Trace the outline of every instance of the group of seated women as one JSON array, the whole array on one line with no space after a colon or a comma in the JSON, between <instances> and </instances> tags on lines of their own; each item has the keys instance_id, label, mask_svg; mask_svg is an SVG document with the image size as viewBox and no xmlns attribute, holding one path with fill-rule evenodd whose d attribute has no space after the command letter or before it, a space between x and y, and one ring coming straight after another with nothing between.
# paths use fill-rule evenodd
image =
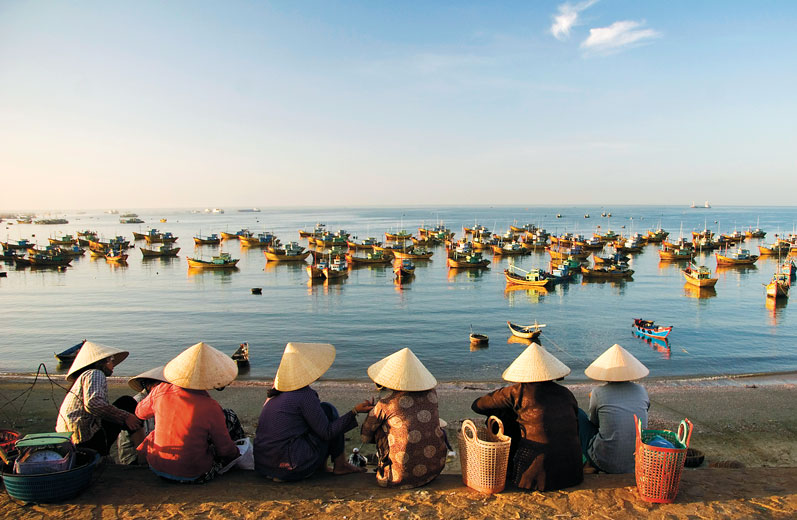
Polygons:
<instances>
[{"instance_id":1,"label":"group of seated women","mask_svg":"<svg viewBox=\"0 0 797 520\"><path fill-rule=\"evenodd\" d=\"M379 400L364 400L342 415L309 387L329 369L335 359L335 348L327 343L289 343L285 348L274 382L261 411L253 444L254 468L259 475L278 482L302 480L321 470L341 474L366 471L345 457L344 434L358 426L357 414L367 414L360 429L362 442L376 444L376 479L379 486L408 488L424 485L441 473L446 462L448 440L439 415L435 378L409 348L404 348L369 366L367 373L381 391ZM73 432L73 440L78 446L93 447L105 455L120 432L120 455L127 450L129 459L144 459L154 473L169 481L199 483L210 480L240 455L235 440L244 435L235 414L222 408L206 390L224 388L236 378L238 368L229 357L203 342L189 348L165 365L131 378L129 386L141 392L135 397L108 404L106 378L128 353L86 341L67 376L74 384L61 407L56 430ZM635 426L632 415L637 415L646 427L649 402L645 388L631 381L647 376L648 370L620 345L613 345L584 371L588 377L607 383L592 390L588 412L579 409L572 392L557 382L570 373L570 369L539 345L531 344L504 372L502 378L511 383L473 401L473 412L500 418L511 441L507 481L522 489L553 490L580 484L584 472L632 472L634 467Z\"/></svg>"}]
</instances>

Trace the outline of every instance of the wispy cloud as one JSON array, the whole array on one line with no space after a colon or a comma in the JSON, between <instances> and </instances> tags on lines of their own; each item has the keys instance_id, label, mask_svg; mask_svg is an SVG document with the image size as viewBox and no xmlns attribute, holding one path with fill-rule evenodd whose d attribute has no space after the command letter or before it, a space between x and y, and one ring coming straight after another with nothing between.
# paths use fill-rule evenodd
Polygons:
<instances>
[{"instance_id":1,"label":"wispy cloud","mask_svg":"<svg viewBox=\"0 0 797 520\"><path fill-rule=\"evenodd\" d=\"M553 17L553 22L551 26L550 31L553 36L561 41L565 40L569 37L571 28L578 24L578 18L580 13L597 2L599 0L587 0L577 4L564 3L558 7L558 14Z\"/></svg>"},{"instance_id":2,"label":"wispy cloud","mask_svg":"<svg viewBox=\"0 0 797 520\"><path fill-rule=\"evenodd\" d=\"M586 52L607 54L612 53L633 45L640 44L648 40L662 36L658 31L651 29L643 29L644 22L638 22L629 20L616 22L607 27L595 28L591 29L588 38L581 43L580 47Z\"/></svg>"}]
</instances>

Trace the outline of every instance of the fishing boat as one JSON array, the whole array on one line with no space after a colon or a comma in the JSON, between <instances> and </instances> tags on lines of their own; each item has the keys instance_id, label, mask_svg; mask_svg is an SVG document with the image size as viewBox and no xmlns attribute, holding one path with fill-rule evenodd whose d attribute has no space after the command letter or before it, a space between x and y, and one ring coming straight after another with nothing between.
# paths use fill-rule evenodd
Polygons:
<instances>
[{"instance_id":1,"label":"fishing boat","mask_svg":"<svg viewBox=\"0 0 797 520\"><path fill-rule=\"evenodd\" d=\"M632 326L641 334L648 337L662 339L666 339L673 327L658 326L652 321L640 319L634 319Z\"/></svg>"},{"instance_id":2,"label":"fishing boat","mask_svg":"<svg viewBox=\"0 0 797 520\"><path fill-rule=\"evenodd\" d=\"M66 246L76 245L78 240L71 235L65 235L60 238L48 238L50 245L54 245L59 246L63 245Z\"/></svg>"},{"instance_id":3,"label":"fishing boat","mask_svg":"<svg viewBox=\"0 0 797 520\"><path fill-rule=\"evenodd\" d=\"M86 340L85 339L73 346L66 349L59 353L54 353L55 358L62 364L72 363L82 347Z\"/></svg>"},{"instance_id":4,"label":"fishing boat","mask_svg":"<svg viewBox=\"0 0 797 520\"><path fill-rule=\"evenodd\" d=\"M170 244L164 244L155 248L148 248L140 247L140 249L144 258L165 257L176 257L179 252L181 248L179 247L175 248Z\"/></svg>"},{"instance_id":5,"label":"fishing boat","mask_svg":"<svg viewBox=\"0 0 797 520\"><path fill-rule=\"evenodd\" d=\"M345 259L338 257L336 257L323 268L324 277L328 280L348 278L348 271Z\"/></svg>"},{"instance_id":6,"label":"fishing boat","mask_svg":"<svg viewBox=\"0 0 797 520\"><path fill-rule=\"evenodd\" d=\"M592 268L581 266L581 274L586 278L594 278L617 279L631 278L635 271L625 265L619 264L611 264L613 265L599 267L595 266Z\"/></svg>"},{"instance_id":7,"label":"fishing boat","mask_svg":"<svg viewBox=\"0 0 797 520\"><path fill-rule=\"evenodd\" d=\"M472 330L469 336L471 347L478 346L482 347L487 345L489 341L489 337L485 334L473 333Z\"/></svg>"},{"instance_id":8,"label":"fishing boat","mask_svg":"<svg viewBox=\"0 0 797 520\"><path fill-rule=\"evenodd\" d=\"M534 325L523 326L525 325L519 325L509 321L506 322L513 336L519 337L533 341L537 340L541 333L541 328L546 327L546 324L539 324L535 321Z\"/></svg>"},{"instance_id":9,"label":"fishing boat","mask_svg":"<svg viewBox=\"0 0 797 520\"><path fill-rule=\"evenodd\" d=\"M221 237L215 233L204 237L200 234L193 237L195 245L219 245L221 242Z\"/></svg>"},{"instance_id":10,"label":"fishing boat","mask_svg":"<svg viewBox=\"0 0 797 520\"><path fill-rule=\"evenodd\" d=\"M670 262L687 261L692 260L693 254L693 250L688 248L679 248L675 249L664 247L659 250L660 261Z\"/></svg>"},{"instance_id":11,"label":"fishing boat","mask_svg":"<svg viewBox=\"0 0 797 520\"><path fill-rule=\"evenodd\" d=\"M55 253L51 254L47 253L38 253L33 255L29 255L28 260L30 265L39 267L48 266L46 267L54 266L59 267L68 266L73 258L59 253Z\"/></svg>"},{"instance_id":12,"label":"fishing boat","mask_svg":"<svg viewBox=\"0 0 797 520\"><path fill-rule=\"evenodd\" d=\"M492 245L492 250L494 255L499 256L514 256L526 254L528 250L522 246L522 244L515 242L509 242L502 245Z\"/></svg>"},{"instance_id":13,"label":"fishing boat","mask_svg":"<svg viewBox=\"0 0 797 520\"><path fill-rule=\"evenodd\" d=\"M310 252L296 242L290 242L283 246L272 246L263 252L268 261L281 262L303 262L310 254Z\"/></svg>"},{"instance_id":14,"label":"fishing boat","mask_svg":"<svg viewBox=\"0 0 797 520\"><path fill-rule=\"evenodd\" d=\"M120 250L109 250L105 255L105 260L112 263L123 264L127 263L128 255Z\"/></svg>"},{"instance_id":15,"label":"fishing boat","mask_svg":"<svg viewBox=\"0 0 797 520\"><path fill-rule=\"evenodd\" d=\"M248 341L240 344L236 351L230 357L236 362L238 366L242 366L249 365L249 348Z\"/></svg>"},{"instance_id":16,"label":"fishing boat","mask_svg":"<svg viewBox=\"0 0 797 520\"><path fill-rule=\"evenodd\" d=\"M705 266L698 266L693 263L690 266L682 270L682 272L687 283L699 288L713 288L716 284L718 280L717 278L712 278L710 269Z\"/></svg>"},{"instance_id":17,"label":"fishing boat","mask_svg":"<svg viewBox=\"0 0 797 520\"><path fill-rule=\"evenodd\" d=\"M516 285L532 287L545 287L551 283L551 281L546 272L540 269L532 269L528 271L511 264L504 272L507 285Z\"/></svg>"},{"instance_id":18,"label":"fishing boat","mask_svg":"<svg viewBox=\"0 0 797 520\"><path fill-rule=\"evenodd\" d=\"M400 241L409 240L413 234L405 230L401 230L394 233L388 232L384 232L387 241Z\"/></svg>"},{"instance_id":19,"label":"fishing boat","mask_svg":"<svg viewBox=\"0 0 797 520\"><path fill-rule=\"evenodd\" d=\"M396 259L400 259L423 260L429 259L433 256L433 252L428 249L420 247L414 247L406 251L393 250L393 254Z\"/></svg>"},{"instance_id":20,"label":"fishing boat","mask_svg":"<svg viewBox=\"0 0 797 520\"><path fill-rule=\"evenodd\" d=\"M358 242L355 238L345 241L350 249L359 250L373 250L374 246L379 246L382 244L374 237L369 237Z\"/></svg>"},{"instance_id":21,"label":"fishing boat","mask_svg":"<svg viewBox=\"0 0 797 520\"><path fill-rule=\"evenodd\" d=\"M467 254L463 254L455 252L451 253L447 260L447 264L449 268L464 269L473 269L486 268L490 265L490 260L483 259L481 253L475 252Z\"/></svg>"},{"instance_id":22,"label":"fishing boat","mask_svg":"<svg viewBox=\"0 0 797 520\"><path fill-rule=\"evenodd\" d=\"M318 237L322 236L326 232L326 228L325 224L321 223L317 223L312 231L308 231L301 229L298 231L300 238Z\"/></svg>"},{"instance_id":23,"label":"fishing boat","mask_svg":"<svg viewBox=\"0 0 797 520\"><path fill-rule=\"evenodd\" d=\"M760 256L776 256L788 254L791 246L791 243L787 240L779 239L775 241L775 242L768 246L758 246Z\"/></svg>"},{"instance_id":24,"label":"fishing boat","mask_svg":"<svg viewBox=\"0 0 797 520\"><path fill-rule=\"evenodd\" d=\"M627 265L630 258L616 251L614 254L607 256L600 256L593 253L592 257L595 265Z\"/></svg>"},{"instance_id":25,"label":"fishing boat","mask_svg":"<svg viewBox=\"0 0 797 520\"><path fill-rule=\"evenodd\" d=\"M745 236L748 238L764 238L766 234L766 232L757 227L757 228L749 230L745 232Z\"/></svg>"},{"instance_id":26,"label":"fishing boat","mask_svg":"<svg viewBox=\"0 0 797 520\"><path fill-rule=\"evenodd\" d=\"M277 240L275 234L270 232L262 232L255 235L246 236L244 235L239 235L239 239L241 247L267 247L275 245L275 240Z\"/></svg>"},{"instance_id":27,"label":"fishing boat","mask_svg":"<svg viewBox=\"0 0 797 520\"><path fill-rule=\"evenodd\" d=\"M223 231L220 233L222 241L223 240L227 240L238 239L238 235L241 231L235 233L225 232L227 231Z\"/></svg>"},{"instance_id":28,"label":"fishing boat","mask_svg":"<svg viewBox=\"0 0 797 520\"><path fill-rule=\"evenodd\" d=\"M232 258L230 253L222 252L218 256L214 256L209 260L198 258L187 257L187 261L190 268L213 269L235 269L239 259Z\"/></svg>"},{"instance_id":29,"label":"fishing boat","mask_svg":"<svg viewBox=\"0 0 797 520\"><path fill-rule=\"evenodd\" d=\"M346 248L332 247L333 248L320 250L316 249L311 249L310 251L314 262L318 262L323 259L327 259L332 258L338 256L345 256ZM392 257L392 254L386 253L388 255Z\"/></svg>"},{"instance_id":30,"label":"fishing boat","mask_svg":"<svg viewBox=\"0 0 797 520\"><path fill-rule=\"evenodd\" d=\"M564 247L556 245L552 245L545 248L552 260L562 260L571 257L578 260L585 260L592 254L591 251L585 251L581 246L575 245L568 247Z\"/></svg>"},{"instance_id":31,"label":"fishing boat","mask_svg":"<svg viewBox=\"0 0 797 520\"><path fill-rule=\"evenodd\" d=\"M790 275L782 272L776 272L773 276L771 280L766 286L766 296L772 298L788 298L791 281Z\"/></svg>"},{"instance_id":32,"label":"fishing boat","mask_svg":"<svg viewBox=\"0 0 797 520\"><path fill-rule=\"evenodd\" d=\"M397 259L393 266L393 271L396 279L400 281L404 279L407 279L413 276L415 271L415 266L410 259L405 258L403 259Z\"/></svg>"},{"instance_id":33,"label":"fishing boat","mask_svg":"<svg viewBox=\"0 0 797 520\"><path fill-rule=\"evenodd\" d=\"M782 272L788 275L790 280L793 280L797 271L797 267L792 259L787 259L781 266L781 272Z\"/></svg>"},{"instance_id":34,"label":"fishing boat","mask_svg":"<svg viewBox=\"0 0 797 520\"><path fill-rule=\"evenodd\" d=\"M13 242L11 241L4 242L0 242L0 246L1 244L5 250L26 250L30 247L36 245L27 239L22 239Z\"/></svg>"},{"instance_id":35,"label":"fishing boat","mask_svg":"<svg viewBox=\"0 0 797 520\"><path fill-rule=\"evenodd\" d=\"M319 259L313 264L307 265L306 271L311 282L317 280L323 280L325 277L324 270L327 266L327 261L323 259Z\"/></svg>"},{"instance_id":36,"label":"fishing boat","mask_svg":"<svg viewBox=\"0 0 797 520\"><path fill-rule=\"evenodd\" d=\"M715 253L718 266L728 266L753 265L758 260L759 256L750 254L749 250L741 248L737 248L734 252L728 253L726 248L725 254Z\"/></svg>"},{"instance_id":37,"label":"fishing boat","mask_svg":"<svg viewBox=\"0 0 797 520\"><path fill-rule=\"evenodd\" d=\"M347 262L353 266L360 265L383 265L391 263L393 260L392 254L387 254L382 251L371 251L366 253L365 257L356 256L350 252L345 255Z\"/></svg>"},{"instance_id":38,"label":"fishing boat","mask_svg":"<svg viewBox=\"0 0 797 520\"><path fill-rule=\"evenodd\" d=\"M170 232L160 233L156 233L150 234L145 234L145 241L149 244L159 243L170 244L175 242L179 239Z\"/></svg>"},{"instance_id":39,"label":"fishing boat","mask_svg":"<svg viewBox=\"0 0 797 520\"><path fill-rule=\"evenodd\" d=\"M537 229L536 225L529 223L520 226L514 225L510 225L510 230L517 233L534 233Z\"/></svg>"},{"instance_id":40,"label":"fishing boat","mask_svg":"<svg viewBox=\"0 0 797 520\"><path fill-rule=\"evenodd\" d=\"M649 243L660 243L664 241L669 235L670 233L660 228L654 231L652 230L648 230L644 237L645 241Z\"/></svg>"}]
</instances>

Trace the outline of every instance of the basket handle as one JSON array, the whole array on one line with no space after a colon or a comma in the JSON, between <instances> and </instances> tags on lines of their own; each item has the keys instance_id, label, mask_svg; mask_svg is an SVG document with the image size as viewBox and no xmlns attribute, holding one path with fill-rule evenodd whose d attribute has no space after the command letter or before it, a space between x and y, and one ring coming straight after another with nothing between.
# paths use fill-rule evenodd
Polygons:
<instances>
[{"instance_id":1,"label":"basket handle","mask_svg":"<svg viewBox=\"0 0 797 520\"><path fill-rule=\"evenodd\" d=\"M468 440L473 441L477 441L477 432L476 428L474 424L470 419L465 419L462 424L462 433L464 437Z\"/></svg>"},{"instance_id":2,"label":"basket handle","mask_svg":"<svg viewBox=\"0 0 797 520\"><path fill-rule=\"evenodd\" d=\"M504 436L504 429L502 421L498 417L491 415L487 421L487 427L492 433L494 430L493 426L497 424L497 430L496 434L499 438Z\"/></svg>"},{"instance_id":3,"label":"basket handle","mask_svg":"<svg viewBox=\"0 0 797 520\"><path fill-rule=\"evenodd\" d=\"M636 443L636 450L638 450L641 443L641 422L639 418L638 418L636 414L634 414L635 431Z\"/></svg>"},{"instance_id":4,"label":"basket handle","mask_svg":"<svg viewBox=\"0 0 797 520\"><path fill-rule=\"evenodd\" d=\"M677 438L679 442L688 448L691 437L693 426L691 422L688 418L686 418L680 422L678 429Z\"/></svg>"}]
</instances>

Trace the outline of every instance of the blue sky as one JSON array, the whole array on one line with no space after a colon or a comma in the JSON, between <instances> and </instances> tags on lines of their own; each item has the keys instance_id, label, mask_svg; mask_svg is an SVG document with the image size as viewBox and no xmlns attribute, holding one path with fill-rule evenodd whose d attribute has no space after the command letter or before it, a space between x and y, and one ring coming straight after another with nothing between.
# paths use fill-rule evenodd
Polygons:
<instances>
[{"instance_id":1,"label":"blue sky","mask_svg":"<svg viewBox=\"0 0 797 520\"><path fill-rule=\"evenodd\" d=\"M191 207L388 204L558 204L687 203L709 199L714 204L793 204L797 162L797 66L797 2L638 2L605 0L576 2L334 2L182 2L33 2L0 0L0 208Z\"/></svg>"}]
</instances>

